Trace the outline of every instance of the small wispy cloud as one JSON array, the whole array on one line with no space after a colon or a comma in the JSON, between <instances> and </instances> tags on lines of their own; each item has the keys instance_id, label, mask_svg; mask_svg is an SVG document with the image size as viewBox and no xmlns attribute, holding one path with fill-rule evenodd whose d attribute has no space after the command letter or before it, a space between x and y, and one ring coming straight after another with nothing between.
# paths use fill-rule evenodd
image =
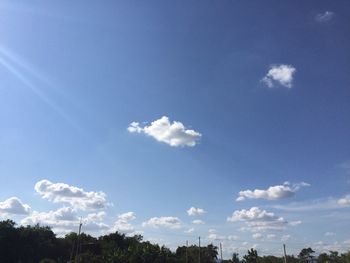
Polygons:
<instances>
[{"instance_id":1,"label":"small wispy cloud","mask_svg":"<svg viewBox=\"0 0 350 263\"><path fill-rule=\"evenodd\" d=\"M287 234L285 236L284 234L281 238L281 241L284 242L290 240L291 236L292 235Z\"/></svg>"},{"instance_id":2,"label":"small wispy cloud","mask_svg":"<svg viewBox=\"0 0 350 263\"><path fill-rule=\"evenodd\" d=\"M189 233L187 234L192 233L196 230L193 228L189 228L189 229L184 231L184 233Z\"/></svg>"},{"instance_id":3,"label":"small wispy cloud","mask_svg":"<svg viewBox=\"0 0 350 263\"><path fill-rule=\"evenodd\" d=\"M198 140L203 136L198 132L191 129L187 129L181 122L177 121L171 122L167 116L164 116L159 119L154 121L148 126L141 127L139 122L132 122L127 129L130 133L143 133L148 136L152 137L158 141L165 143L173 147L186 146L192 147L196 145Z\"/></svg>"},{"instance_id":4,"label":"small wispy cloud","mask_svg":"<svg viewBox=\"0 0 350 263\"><path fill-rule=\"evenodd\" d=\"M335 233L333 232L326 232L324 235L327 237L335 236Z\"/></svg>"},{"instance_id":5,"label":"small wispy cloud","mask_svg":"<svg viewBox=\"0 0 350 263\"><path fill-rule=\"evenodd\" d=\"M323 13L319 13L315 16L315 20L318 22L322 23L331 21L334 18L335 14L334 12L330 11L326 11Z\"/></svg>"},{"instance_id":6,"label":"small wispy cloud","mask_svg":"<svg viewBox=\"0 0 350 263\"><path fill-rule=\"evenodd\" d=\"M281 86L289 88L292 88L292 84L296 70L296 68L291 65L283 64L279 64L281 65L272 65L266 75L265 75L261 81L265 84L270 88L272 88L276 86Z\"/></svg>"},{"instance_id":7,"label":"small wispy cloud","mask_svg":"<svg viewBox=\"0 0 350 263\"><path fill-rule=\"evenodd\" d=\"M182 227L182 223L180 219L176 217L169 216L167 217L154 217L145 222L142 223L143 228L144 227L148 227L146 226L157 228L161 227L173 229L177 229Z\"/></svg>"},{"instance_id":8,"label":"small wispy cloud","mask_svg":"<svg viewBox=\"0 0 350 263\"><path fill-rule=\"evenodd\" d=\"M193 224L200 225L201 224L205 224L205 222L199 219L195 219L197 220L193 220L192 223Z\"/></svg>"},{"instance_id":9,"label":"small wispy cloud","mask_svg":"<svg viewBox=\"0 0 350 263\"><path fill-rule=\"evenodd\" d=\"M283 210L281 211L298 212L312 212L319 211L334 210L343 208L343 207L348 205L346 203L347 197L346 195L344 198L340 199L336 199L331 197L300 202L293 202L288 204L280 205L274 205L268 206L275 209ZM339 201L343 199L345 200L341 201Z\"/></svg>"}]
</instances>

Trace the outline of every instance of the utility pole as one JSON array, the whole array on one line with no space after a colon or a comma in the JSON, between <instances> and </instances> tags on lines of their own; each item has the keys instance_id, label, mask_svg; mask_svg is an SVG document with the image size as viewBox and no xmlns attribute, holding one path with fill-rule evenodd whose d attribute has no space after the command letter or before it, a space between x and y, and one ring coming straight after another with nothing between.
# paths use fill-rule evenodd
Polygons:
<instances>
[{"instance_id":1,"label":"utility pole","mask_svg":"<svg viewBox=\"0 0 350 263\"><path fill-rule=\"evenodd\" d=\"M186 242L186 263L188 263L188 239Z\"/></svg>"},{"instance_id":2,"label":"utility pole","mask_svg":"<svg viewBox=\"0 0 350 263\"><path fill-rule=\"evenodd\" d=\"M79 263L80 262L80 258L81 246L80 239L82 224L82 220L80 220L78 235L77 240L78 238L77 242L76 255L75 259L75 263Z\"/></svg>"},{"instance_id":3,"label":"utility pole","mask_svg":"<svg viewBox=\"0 0 350 263\"><path fill-rule=\"evenodd\" d=\"M223 261L222 250L222 244L220 241L220 251L221 259L221 263Z\"/></svg>"},{"instance_id":4,"label":"utility pole","mask_svg":"<svg viewBox=\"0 0 350 263\"><path fill-rule=\"evenodd\" d=\"M286 246L287 245L283 244L284 256L284 263L287 263L286 250Z\"/></svg>"},{"instance_id":5,"label":"utility pole","mask_svg":"<svg viewBox=\"0 0 350 263\"><path fill-rule=\"evenodd\" d=\"M199 238L199 258L198 262L200 263L201 261L201 250L200 237Z\"/></svg>"}]
</instances>

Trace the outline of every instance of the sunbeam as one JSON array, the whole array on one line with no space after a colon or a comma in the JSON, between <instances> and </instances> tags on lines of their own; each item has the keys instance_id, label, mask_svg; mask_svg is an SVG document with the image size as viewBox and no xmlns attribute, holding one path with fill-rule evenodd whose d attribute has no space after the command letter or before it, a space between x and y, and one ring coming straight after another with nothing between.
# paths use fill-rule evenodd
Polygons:
<instances>
[{"instance_id":1,"label":"sunbeam","mask_svg":"<svg viewBox=\"0 0 350 263\"><path fill-rule=\"evenodd\" d=\"M72 118L65 113L63 109L62 109L55 103L37 87L20 71L20 68L16 62L17 61L10 60L8 56L4 54L3 49L0 48L0 64L4 67L11 73L26 86L35 94L47 105L53 110L61 117L64 119L71 125L75 128L79 130L81 130L81 128L74 122ZM28 71L31 73L34 75L34 71Z\"/></svg>"}]
</instances>

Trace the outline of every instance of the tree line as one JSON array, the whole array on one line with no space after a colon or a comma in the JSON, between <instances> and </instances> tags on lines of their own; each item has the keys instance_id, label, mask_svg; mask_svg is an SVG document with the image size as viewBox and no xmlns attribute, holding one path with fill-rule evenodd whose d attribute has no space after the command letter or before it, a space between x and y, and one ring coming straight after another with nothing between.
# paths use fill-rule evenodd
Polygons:
<instances>
[{"instance_id":1,"label":"tree line","mask_svg":"<svg viewBox=\"0 0 350 263\"><path fill-rule=\"evenodd\" d=\"M117 232L101 236L97 238L83 233L79 236L75 233L68 234L64 237L57 237L50 228L38 225L32 226L22 226L16 227L15 221L9 220L0 221L0 263L66 263L68 262L99 263L196 263L200 261L202 263L211 263L218 262L218 248L211 244L204 247L193 246L180 246L174 252L164 246L160 246L143 240L142 236L138 235L131 237L125 235ZM311 263L315 262L326 263L350 263L350 252L340 255L338 252L332 251L328 254L321 254L317 257L313 256L314 251L310 248L302 250L298 257L288 256L287 263ZM260 257L255 249L251 249L240 259L238 254L233 253L232 259L223 261L223 262L246 263L283 263L283 259L278 257L270 256L266 256Z\"/></svg>"}]
</instances>

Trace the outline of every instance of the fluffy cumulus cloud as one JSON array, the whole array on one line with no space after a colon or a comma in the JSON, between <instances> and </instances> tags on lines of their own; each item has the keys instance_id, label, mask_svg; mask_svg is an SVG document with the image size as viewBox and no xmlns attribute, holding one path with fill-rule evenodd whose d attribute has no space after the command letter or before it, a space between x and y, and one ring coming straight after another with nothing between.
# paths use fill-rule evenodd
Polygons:
<instances>
[{"instance_id":1,"label":"fluffy cumulus cloud","mask_svg":"<svg viewBox=\"0 0 350 263\"><path fill-rule=\"evenodd\" d=\"M277 217L274 213L263 210L257 207L253 207L248 210L242 209L244 210L238 210L234 211L232 215L226 219L229 222L234 222L241 221L246 224L246 229L254 232L268 230L281 230L285 229L288 223L283 217Z\"/></svg>"},{"instance_id":2,"label":"fluffy cumulus cloud","mask_svg":"<svg viewBox=\"0 0 350 263\"><path fill-rule=\"evenodd\" d=\"M272 88L276 86L276 84L284 87L291 88L295 72L296 72L296 68L290 65L282 64L280 65L275 65L271 66L268 72L262 80L262 82L266 84L269 88Z\"/></svg>"},{"instance_id":3,"label":"fluffy cumulus cloud","mask_svg":"<svg viewBox=\"0 0 350 263\"><path fill-rule=\"evenodd\" d=\"M19 198L15 197L12 197L2 202L0 202L0 215L24 215L28 214L30 210L30 206L26 204L23 204L21 200Z\"/></svg>"},{"instance_id":4,"label":"fluffy cumulus cloud","mask_svg":"<svg viewBox=\"0 0 350 263\"><path fill-rule=\"evenodd\" d=\"M342 198L338 200L338 204L342 206L349 206L350 204L350 195L347 195Z\"/></svg>"},{"instance_id":5,"label":"fluffy cumulus cloud","mask_svg":"<svg viewBox=\"0 0 350 263\"><path fill-rule=\"evenodd\" d=\"M136 219L136 216L134 212L128 212L119 215L111 230L111 232L115 232L118 231L118 232L126 234L131 235L135 233L135 229L133 225L129 222Z\"/></svg>"},{"instance_id":6,"label":"fluffy cumulus cloud","mask_svg":"<svg viewBox=\"0 0 350 263\"><path fill-rule=\"evenodd\" d=\"M176 217L172 217L171 216L167 217L154 217L145 222L143 222L142 226L145 227L152 227L157 228L161 227L173 229L177 229L182 227L182 223L180 219Z\"/></svg>"},{"instance_id":7,"label":"fluffy cumulus cloud","mask_svg":"<svg viewBox=\"0 0 350 263\"><path fill-rule=\"evenodd\" d=\"M315 16L315 20L318 22L322 23L331 21L334 18L335 14L334 12L330 11L325 11L324 13L320 13Z\"/></svg>"},{"instance_id":8,"label":"fluffy cumulus cloud","mask_svg":"<svg viewBox=\"0 0 350 263\"><path fill-rule=\"evenodd\" d=\"M190 129L186 129L186 128L181 122L175 121L171 123L168 117L164 116L159 119L152 122L150 125L142 127L140 125L138 122L132 122L127 129L132 133L143 133L147 135L152 137L158 141L162 142L174 147L184 146L188 146L192 147L196 145L197 141L201 138L201 134L198 132Z\"/></svg>"},{"instance_id":9,"label":"fluffy cumulus cloud","mask_svg":"<svg viewBox=\"0 0 350 263\"><path fill-rule=\"evenodd\" d=\"M270 186L268 189L264 190L258 189L252 190L248 190L240 191L238 197L235 201L242 201L246 199L259 199L276 200L291 197L302 187L305 186L309 186L309 184L303 182L298 184L290 185L290 182L286 182L282 185Z\"/></svg>"},{"instance_id":10,"label":"fluffy cumulus cloud","mask_svg":"<svg viewBox=\"0 0 350 263\"><path fill-rule=\"evenodd\" d=\"M205 209L192 207L187 210L187 214L190 216L199 216L204 214L207 212L204 210Z\"/></svg>"},{"instance_id":11,"label":"fluffy cumulus cloud","mask_svg":"<svg viewBox=\"0 0 350 263\"><path fill-rule=\"evenodd\" d=\"M87 215L87 216L80 219L75 209L68 207L64 207L54 211L44 212L39 212L35 211L21 221L21 225L34 225L39 224L45 226L50 226L55 233L59 235L63 235L72 231L77 231L80 221L83 225L84 231L105 231L110 227L102 222L105 216L105 212L93 213Z\"/></svg>"},{"instance_id":12,"label":"fluffy cumulus cloud","mask_svg":"<svg viewBox=\"0 0 350 263\"><path fill-rule=\"evenodd\" d=\"M107 208L108 204L106 200L106 195L102 192L94 192L92 191L88 192L80 188L63 183L53 183L47 180L41 180L35 184L35 191L39 194L44 198L57 203L63 203L68 204L75 208L83 210L87 210L102 209Z\"/></svg>"}]
</instances>

